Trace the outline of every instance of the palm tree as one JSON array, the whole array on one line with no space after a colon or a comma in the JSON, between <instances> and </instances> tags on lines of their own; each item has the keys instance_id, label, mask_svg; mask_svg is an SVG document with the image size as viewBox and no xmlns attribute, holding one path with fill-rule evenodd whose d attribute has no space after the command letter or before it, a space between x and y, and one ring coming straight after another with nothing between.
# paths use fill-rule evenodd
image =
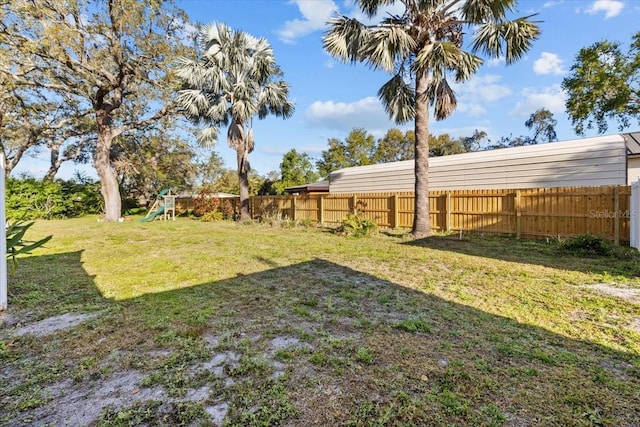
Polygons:
<instances>
[{"instance_id":1,"label":"palm tree","mask_svg":"<svg viewBox=\"0 0 640 427\"><path fill-rule=\"evenodd\" d=\"M207 145L216 143L219 125L228 126L227 141L230 147L236 150L238 173L240 184L240 220L250 219L249 202L249 154L254 150L254 139L251 125L254 115L261 119L271 114L285 118L290 118L294 111L294 105L288 100L289 88L288 83L278 79L284 75L275 62L273 51L267 40L263 38L256 38L247 33L233 30L223 23L215 23L203 28L200 34L200 44L202 51L197 59L178 58L177 75L182 81L182 87L178 94L178 102L186 115L190 117L197 123L202 123L208 126L198 134L199 143Z\"/></svg>"},{"instance_id":2,"label":"palm tree","mask_svg":"<svg viewBox=\"0 0 640 427\"><path fill-rule=\"evenodd\" d=\"M448 79L458 82L467 81L475 74L484 61L474 53L479 52L495 59L504 55L507 64L512 64L526 53L540 32L536 22L530 21L531 15L509 21L506 15L515 9L517 0L355 0L359 7L370 20L387 7L401 2L405 11L399 15L389 14L377 24L367 25L354 18L341 15L329 21L329 28L323 37L324 47L331 55L345 62L363 62L375 69L382 69L392 74L392 78L379 89L378 95L388 115L399 124L414 120L415 132L415 212L412 234L417 238L431 234L428 193L429 107L433 107L436 120L443 120L455 110L457 101ZM465 30L471 33L473 42L468 52L463 49Z\"/></svg>"}]
</instances>

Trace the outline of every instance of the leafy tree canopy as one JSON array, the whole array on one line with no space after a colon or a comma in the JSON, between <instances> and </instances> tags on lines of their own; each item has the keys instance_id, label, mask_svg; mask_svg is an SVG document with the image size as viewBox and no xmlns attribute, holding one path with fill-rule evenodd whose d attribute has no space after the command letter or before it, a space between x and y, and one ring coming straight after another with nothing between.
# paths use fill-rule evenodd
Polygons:
<instances>
[{"instance_id":1,"label":"leafy tree canopy","mask_svg":"<svg viewBox=\"0 0 640 427\"><path fill-rule=\"evenodd\" d=\"M397 161L410 160L414 158L415 134L413 130L409 130L404 133L400 130L396 128L391 128L377 143L374 158L376 163L385 163Z\"/></svg>"},{"instance_id":2,"label":"leafy tree canopy","mask_svg":"<svg viewBox=\"0 0 640 427\"><path fill-rule=\"evenodd\" d=\"M173 82L169 63L184 47L186 15L169 0L151 1L139 0L8 0L3 2L0 11L0 51L4 59L0 60L0 83L9 82L17 95L26 90L59 106L73 106L62 114L78 123L82 118L90 116L92 121L82 132L96 143L92 146L93 163L100 178L101 192L105 200L105 221L115 221L121 216L121 200L118 180L112 164L111 151L113 140L129 131L151 128L169 113ZM31 117L43 130L64 141L67 127L64 119L50 121L50 116L39 114ZM77 130L86 126L79 127L69 122ZM16 117L25 116L24 111Z\"/></svg>"},{"instance_id":3,"label":"leafy tree canopy","mask_svg":"<svg viewBox=\"0 0 640 427\"><path fill-rule=\"evenodd\" d=\"M375 163L376 144L375 138L363 128L356 128L351 131L344 141L334 138L329 139L328 144L329 148L321 152L321 159L317 161L317 167L319 172L322 177L328 177L331 172L338 169L355 166L371 165Z\"/></svg>"},{"instance_id":4,"label":"leafy tree canopy","mask_svg":"<svg viewBox=\"0 0 640 427\"><path fill-rule=\"evenodd\" d=\"M275 192L278 194L284 194L285 188L293 186L316 182L319 178L319 174L317 173L311 160L307 153L298 153L294 148L283 156L283 160L280 164L280 179L274 185Z\"/></svg>"},{"instance_id":5,"label":"leafy tree canopy","mask_svg":"<svg viewBox=\"0 0 640 427\"><path fill-rule=\"evenodd\" d=\"M119 176L119 181L128 198L136 199L140 197L150 200L164 188L169 188L176 193L192 190L195 186L197 173L197 165L195 161L195 149L180 137L172 134L168 129L154 130L144 132L137 132L118 138L112 150L113 165Z\"/></svg>"},{"instance_id":6,"label":"leafy tree canopy","mask_svg":"<svg viewBox=\"0 0 640 427\"><path fill-rule=\"evenodd\" d=\"M622 130L630 126L633 119L640 121L640 31L633 36L627 52L622 51L621 43L607 40L601 41L580 50L571 69L571 74L563 80L562 85L568 95L566 107L576 133L583 135L586 129L597 128L598 133L606 133L610 121L618 122L618 129Z\"/></svg>"},{"instance_id":7,"label":"leafy tree canopy","mask_svg":"<svg viewBox=\"0 0 640 427\"><path fill-rule=\"evenodd\" d=\"M532 113L524 125L534 133L530 136L523 135L516 137L511 136L507 137L501 137L499 141L494 144L490 143L487 148L490 149L497 149L511 147L516 147L537 144L541 142L548 142L557 141L557 135L555 129L557 121L553 116L553 113L548 110L541 108Z\"/></svg>"}]
</instances>

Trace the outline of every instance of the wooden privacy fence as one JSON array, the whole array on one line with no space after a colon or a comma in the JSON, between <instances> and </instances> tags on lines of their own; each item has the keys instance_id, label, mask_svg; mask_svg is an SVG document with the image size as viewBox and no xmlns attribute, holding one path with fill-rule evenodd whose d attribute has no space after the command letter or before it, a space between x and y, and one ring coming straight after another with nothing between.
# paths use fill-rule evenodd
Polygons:
<instances>
[{"instance_id":1,"label":"wooden privacy fence","mask_svg":"<svg viewBox=\"0 0 640 427\"><path fill-rule=\"evenodd\" d=\"M587 233L601 236L617 243L621 241L628 242L630 235L630 218L638 213L629 211L631 190L630 186L604 186L600 187L574 187L513 190L509 189L438 191L430 192L430 213L432 229L438 231L470 231L505 234L526 237L567 237ZM375 222L382 227L399 228L410 228L413 222L414 208L414 192L397 193L331 194L313 194L298 196L252 196L250 205L253 218L274 217L316 221L322 223L338 223L349 213L357 209L362 216Z\"/></svg>"}]
</instances>

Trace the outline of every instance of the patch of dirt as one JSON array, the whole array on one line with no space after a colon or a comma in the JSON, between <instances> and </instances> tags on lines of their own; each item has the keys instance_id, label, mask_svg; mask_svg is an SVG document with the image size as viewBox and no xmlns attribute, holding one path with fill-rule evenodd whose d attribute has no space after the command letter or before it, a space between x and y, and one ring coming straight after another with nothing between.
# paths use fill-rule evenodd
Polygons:
<instances>
[{"instance_id":1,"label":"patch of dirt","mask_svg":"<svg viewBox=\"0 0 640 427\"><path fill-rule=\"evenodd\" d=\"M632 330L636 332L640 333L640 317L636 317L627 327Z\"/></svg>"},{"instance_id":2,"label":"patch of dirt","mask_svg":"<svg viewBox=\"0 0 640 427\"><path fill-rule=\"evenodd\" d=\"M626 381L630 378L626 372L634 367L629 363L625 363L617 361L607 360L601 360L600 366L605 370L616 377L619 381Z\"/></svg>"},{"instance_id":3,"label":"patch of dirt","mask_svg":"<svg viewBox=\"0 0 640 427\"><path fill-rule=\"evenodd\" d=\"M19 314L12 313L10 306L6 311L0 311L0 329L7 328L11 328L22 323L28 322L32 312L22 312Z\"/></svg>"},{"instance_id":4,"label":"patch of dirt","mask_svg":"<svg viewBox=\"0 0 640 427\"><path fill-rule=\"evenodd\" d=\"M588 315L584 310L580 310L576 309L577 310L572 310L569 314L569 319L572 321L584 321L589 320L589 316Z\"/></svg>"},{"instance_id":5,"label":"patch of dirt","mask_svg":"<svg viewBox=\"0 0 640 427\"><path fill-rule=\"evenodd\" d=\"M301 342L298 338L294 337L287 337L279 336L271 340L270 344L270 348L275 351L291 347L299 347ZM305 343L301 345L309 348L313 347L309 344Z\"/></svg>"},{"instance_id":6,"label":"patch of dirt","mask_svg":"<svg viewBox=\"0 0 640 427\"><path fill-rule=\"evenodd\" d=\"M640 304L640 289L626 288L617 287L605 284L595 284L591 285L585 285L584 287L588 289L594 290L599 292L635 303Z\"/></svg>"},{"instance_id":7,"label":"patch of dirt","mask_svg":"<svg viewBox=\"0 0 640 427\"><path fill-rule=\"evenodd\" d=\"M232 351L226 351L221 353L217 353L209 360L203 363L197 365L192 368L191 371L194 376L198 371L205 370L210 370L216 377L223 378L225 386L229 386L233 384L233 379L226 376L224 370L226 366L232 368L237 366L242 355Z\"/></svg>"},{"instance_id":8,"label":"patch of dirt","mask_svg":"<svg viewBox=\"0 0 640 427\"><path fill-rule=\"evenodd\" d=\"M209 416L210 416L211 420L214 425L222 425L225 417L229 408L229 404L225 402L212 406L206 407L205 409Z\"/></svg>"},{"instance_id":9,"label":"patch of dirt","mask_svg":"<svg viewBox=\"0 0 640 427\"><path fill-rule=\"evenodd\" d=\"M72 425L88 425L96 420L102 410L108 406L121 407L129 406L137 402L148 400L166 400L167 396L166 392L160 387L148 388L141 388L139 384L144 375L137 371L121 371L105 381L77 384L71 379L66 380L48 387L45 392L45 396L50 396L53 400L31 414L32 419L38 420L38 425L68 425L71 421Z\"/></svg>"},{"instance_id":10,"label":"patch of dirt","mask_svg":"<svg viewBox=\"0 0 640 427\"><path fill-rule=\"evenodd\" d=\"M210 395L211 388L206 386L188 391L183 398L171 398L163 386L147 387L142 387L141 382L146 375L138 371L129 370L115 373L112 377L105 380L77 383L70 379L51 385L45 389L44 395L51 399L47 404L28 414L28 419L20 420L13 420L19 425L31 425L32 420L37 420L37 425L93 425L104 409L110 406L117 408L129 407L137 403L152 400L168 403L187 402L206 402ZM229 408L228 402L217 402L213 405L203 405L214 425L221 425Z\"/></svg>"},{"instance_id":11,"label":"patch of dirt","mask_svg":"<svg viewBox=\"0 0 640 427\"><path fill-rule=\"evenodd\" d=\"M32 335L38 337L49 335L58 331L63 330L70 329L86 321L94 318L99 315L95 313L78 313L74 314L70 313L65 313L65 314L51 317L27 324L19 326L10 332L10 334L15 336Z\"/></svg>"}]
</instances>

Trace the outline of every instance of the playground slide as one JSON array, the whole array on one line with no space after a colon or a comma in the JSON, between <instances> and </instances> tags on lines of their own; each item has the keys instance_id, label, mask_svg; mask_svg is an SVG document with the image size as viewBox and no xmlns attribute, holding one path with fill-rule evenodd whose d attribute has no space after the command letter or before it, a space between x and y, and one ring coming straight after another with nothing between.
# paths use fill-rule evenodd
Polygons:
<instances>
[{"instance_id":1,"label":"playground slide","mask_svg":"<svg viewBox=\"0 0 640 427\"><path fill-rule=\"evenodd\" d=\"M164 206L159 206L157 210L150 213L144 218L141 219L140 222L144 222L151 221L157 217L157 216L162 214L164 211Z\"/></svg>"}]
</instances>

